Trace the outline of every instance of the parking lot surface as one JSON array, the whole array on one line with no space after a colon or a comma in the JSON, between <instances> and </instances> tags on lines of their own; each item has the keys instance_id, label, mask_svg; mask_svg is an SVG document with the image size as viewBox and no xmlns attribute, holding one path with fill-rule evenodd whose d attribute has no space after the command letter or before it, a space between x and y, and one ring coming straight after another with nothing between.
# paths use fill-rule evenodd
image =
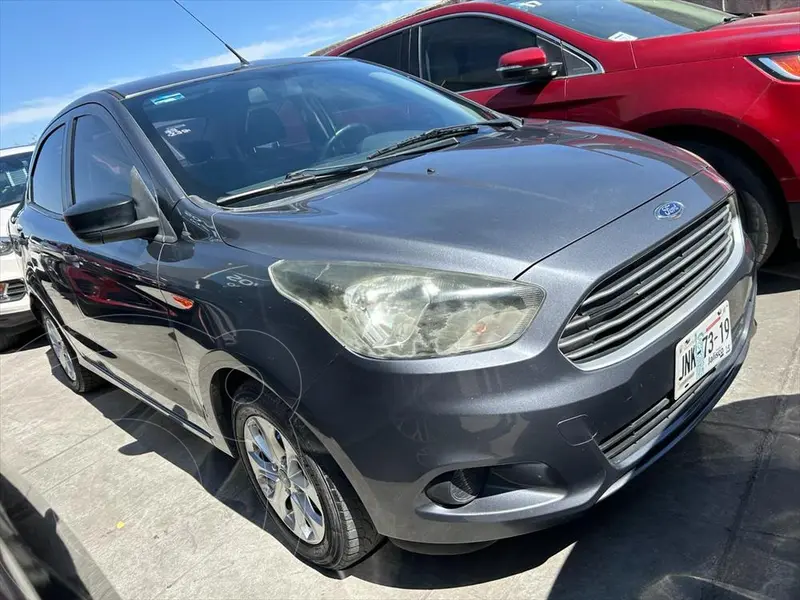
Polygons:
<instances>
[{"instance_id":1,"label":"parking lot surface","mask_svg":"<svg viewBox=\"0 0 800 600\"><path fill-rule=\"evenodd\" d=\"M762 272L757 310L758 329L745 365L727 395L698 428L662 460L614 496L576 520L552 530L503 541L472 555L449 557L413 556L387 543L365 561L342 573L323 573L301 562L273 534L273 528L237 463L126 394L112 387L81 398L50 374L57 362L42 340L34 337L22 349L0 356L0 458L22 474L68 526L122 598L406 598L647 599L800 598L800 262Z\"/></svg>"}]
</instances>

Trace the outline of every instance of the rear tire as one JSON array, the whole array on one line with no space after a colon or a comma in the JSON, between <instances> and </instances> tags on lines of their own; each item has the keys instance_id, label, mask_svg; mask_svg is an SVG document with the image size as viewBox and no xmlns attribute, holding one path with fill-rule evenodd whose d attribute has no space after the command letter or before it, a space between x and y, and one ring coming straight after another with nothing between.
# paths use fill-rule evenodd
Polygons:
<instances>
[{"instance_id":1,"label":"rear tire","mask_svg":"<svg viewBox=\"0 0 800 600\"><path fill-rule=\"evenodd\" d=\"M347 568L367 556L383 539L376 531L361 501L335 465L324 453L314 450L320 446L310 433L302 431L296 433L290 422L291 413L287 405L259 383L252 381L243 384L236 392L233 399L232 417L238 453L253 487L277 526L287 546L306 560L320 567L337 570ZM278 497L277 484L265 481L294 481L285 462L287 455L298 458L302 472L299 477L313 486L313 493L306 495L314 501L313 512L319 512L323 518L317 528L324 531L309 543L299 537L287 524L296 523L296 516L287 515L286 510L296 513L290 500L288 505L279 507L284 516L279 516L274 507ZM267 431L273 433L270 444L277 444L275 452L260 452L245 431L255 423L261 422ZM274 467L280 460L273 461L268 454L284 457L283 468L259 469L258 476L249 456L256 452L256 460Z\"/></svg>"},{"instance_id":2,"label":"rear tire","mask_svg":"<svg viewBox=\"0 0 800 600\"><path fill-rule=\"evenodd\" d=\"M75 352L66 340L62 329L49 314L44 314L42 321L49 343L58 363L58 368L62 373L67 384L73 391L83 394L103 386L107 383L104 379L81 365Z\"/></svg>"},{"instance_id":3,"label":"rear tire","mask_svg":"<svg viewBox=\"0 0 800 600\"><path fill-rule=\"evenodd\" d=\"M711 164L736 190L743 227L753 244L757 264L760 266L768 260L779 244L783 230L784 222L780 204L765 182L747 162L735 154L716 146L693 140L678 140L671 142L698 155Z\"/></svg>"}]
</instances>

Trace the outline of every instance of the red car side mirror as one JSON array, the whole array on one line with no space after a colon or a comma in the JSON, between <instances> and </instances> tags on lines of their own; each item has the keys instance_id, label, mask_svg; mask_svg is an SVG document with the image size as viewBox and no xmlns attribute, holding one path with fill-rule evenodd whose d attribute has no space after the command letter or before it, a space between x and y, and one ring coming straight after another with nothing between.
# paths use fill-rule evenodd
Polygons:
<instances>
[{"instance_id":1,"label":"red car side mirror","mask_svg":"<svg viewBox=\"0 0 800 600\"><path fill-rule=\"evenodd\" d=\"M563 63L553 62L548 63L545 52L539 47L529 47L512 51L502 55L499 60L497 71L503 79L524 79L529 81L550 79L557 76Z\"/></svg>"}]
</instances>

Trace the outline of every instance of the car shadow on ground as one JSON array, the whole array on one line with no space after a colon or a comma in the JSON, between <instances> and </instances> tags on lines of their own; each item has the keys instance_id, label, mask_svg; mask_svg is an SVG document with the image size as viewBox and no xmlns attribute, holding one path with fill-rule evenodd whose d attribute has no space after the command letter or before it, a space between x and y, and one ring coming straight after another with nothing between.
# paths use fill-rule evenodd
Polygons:
<instances>
[{"instance_id":1,"label":"car shadow on ground","mask_svg":"<svg viewBox=\"0 0 800 600\"><path fill-rule=\"evenodd\" d=\"M759 271L758 278L758 290L760 295L788 292L800 289L800 248L790 249L786 248Z\"/></svg>"},{"instance_id":2,"label":"car shadow on ground","mask_svg":"<svg viewBox=\"0 0 800 600\"><path fill-rule=\"evenodd\" d=\"M788 292L794 291L800 289L800 263L797 264L797 274L791 273L787 274L786 269L776 269L766 268L759 273L758 278L758 291L759 295L764 295Z\"/></svg>"},{"instance_id":3,"label":"car shadow on ground","mask_svg":"<svg viewBox=\"0 0 800 600\"><path fill-rule=\"evenodd\" d=\"M19 352L36 349L47 345L48 343L47 337L39 326L32 329L21 334L19 339L14 346L0 352L0 355L10 355Z\"/></svg>"}]
</instances>

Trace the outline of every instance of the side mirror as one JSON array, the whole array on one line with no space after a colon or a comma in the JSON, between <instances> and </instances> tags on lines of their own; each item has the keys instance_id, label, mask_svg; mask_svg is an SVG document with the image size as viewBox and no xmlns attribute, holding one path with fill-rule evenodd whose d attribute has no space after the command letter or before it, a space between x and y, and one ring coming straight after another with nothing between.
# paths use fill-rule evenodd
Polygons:
<instances>
[{"instance_id":1,"label":"side mirror","mask_svg":"<svg viewBox=\"0 0 800 600\"><path fill-rule=\"evenodd\" d=\"M72 206L64 212L64 219L69 227L78 238L89 243L102 243L139 238L150 238L155 237L159 230L159 221L157 216L148 216L140 217L137 213L135 200L130 196L115 195L83 201Z\"/></svg>"},{"instance_id":2,"label":"side mirror","mask_svg":"<svg viewBox=\"0 0 800 600\"><path fill-rule=\"evenodd\" d=\"M552 79L557 76L563 63L553 62L548 63L545 52L539 47L528 47L509 52L500 57L497 71L503 79L522 79L530 81L540 81Z\"/></svg>"},{"instance_id":3,"label":"side mirror","mask_svg":"<svg viewBox=\"0 0 800 600\"><path fill-rule=\"evenodd\" d=\"M89 243L105 243L138 238L153 239L160 233L160 223L156 200L148 190L137 169L131 168L131 195L116 194L82 201L68 208L64 213L64 219L67 225L79 239Z\"/></svg>"}]
</instances>

